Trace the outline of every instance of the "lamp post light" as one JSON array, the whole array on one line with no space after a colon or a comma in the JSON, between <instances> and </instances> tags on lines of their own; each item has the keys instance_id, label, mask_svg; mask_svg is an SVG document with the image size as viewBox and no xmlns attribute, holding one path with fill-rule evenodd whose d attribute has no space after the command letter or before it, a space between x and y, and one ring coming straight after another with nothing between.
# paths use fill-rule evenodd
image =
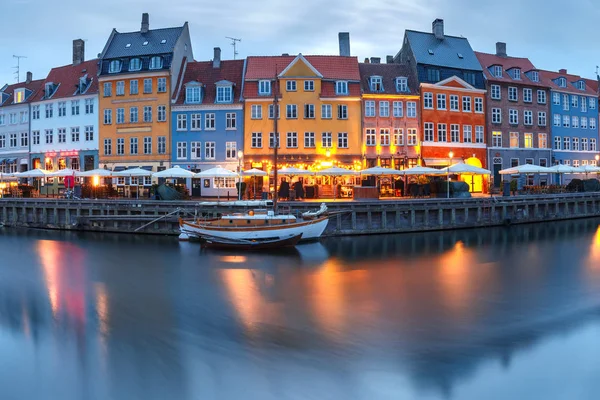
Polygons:
<instances>
[{"instance_id":1,"label":"lamp post light","mask_svg":"<svg viewBox=\"0 0 600 400\"><path fill-rule=\"evenodd\" d=\"M600 155L596 154L595 157L596 162L596 166L598 166L598 163L600 159Z\"/></svg>"},{"instance_id":2,"label":"lamp post light","mask_svg":"<svg viewBox=\"0 0 600 400\"><path fill-rule=\"evenodd\" d=\"M242 183L241 179L242 171L242 167L243 151L239 150L237 154L238 158L238 200L242 199Z\"/></svg>"},{"instance_id":3,"label":"lamp post light","mask_svg":"<svg viewBox=\"0 0 600 400\"><path fill-rule=\"evenodd\" d=\"M450 182L449 169L447 171L447 197L449 200L450 196ZM451 150L448 155L449 159L449 167L452 165L452 161L454 154Z\"/></svg>"}]
</instances>

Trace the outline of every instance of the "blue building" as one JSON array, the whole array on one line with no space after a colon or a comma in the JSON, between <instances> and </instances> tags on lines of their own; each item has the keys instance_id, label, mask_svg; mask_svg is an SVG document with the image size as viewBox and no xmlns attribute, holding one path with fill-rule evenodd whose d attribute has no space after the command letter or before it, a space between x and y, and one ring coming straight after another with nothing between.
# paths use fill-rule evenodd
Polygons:
<instances>
[{"instance_id":1,"label":"blue building","mask_svg":"<svg viewBox=\"0 0 600 400\"><path fill-rule=\"evenodd\" d=\"M220 61L220 48L215 48L213 61L201 62L189 61L185 63L183 76L178 83L177 91L172 108L172 153L171 157L172 165L177 165L195 172L200 172L218 166L235 171L243 164L242 156L243 144L243 108L242 89L245 60ZM191 182L192 196L236 196L235 178L207 178Z\"/></svg>"},{"instance_id":2,"label":"blue building","mask_svg":"<svg viewBox=\"0 0 600 400\"><path fill-rule=\"evenodd\" d=\"M598 153L598 95L595 89L591 87L590 81L575 75L567 74L567 70L560 70L559 72L541 71L542 80L550 89L551 133L551 140L553 151L553 164L561 164L574 166L597 165L595 157ZM578 176L572 175L566 175L567 180Z\"/></svg>"}]
</instances>

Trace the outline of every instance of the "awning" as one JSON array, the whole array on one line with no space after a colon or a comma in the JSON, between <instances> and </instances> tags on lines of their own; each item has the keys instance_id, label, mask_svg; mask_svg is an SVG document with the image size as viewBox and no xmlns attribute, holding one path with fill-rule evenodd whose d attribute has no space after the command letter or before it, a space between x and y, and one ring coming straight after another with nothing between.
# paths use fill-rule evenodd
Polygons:
<instances>
[{"instance_id":1,"label":"awning","mask_svg":"<svg viewBox=\"0 0 600 400\"><path fill-rule=\"evenodd\" d=\"M23 165L28 165L28 159L26 159L24 158L20 160L20 164Z\"/></svg>"},{"instance_id":2,"label":"awning","mask_svg":"<svg viewBox=\"0 0 600 400\"><path fill-rule=\"evenodd\" d=\"M139 168L149 171L152 171L153 169L153 167L151 166L143 166Z\"/></svg>"},{"instance_id":3,"label":"awning","mask_svg":"<svg viewBox=\"0 0 600 400\"><path fill-rule=\"evenodd\" d=\"M6 162L7 164L11 164L16 163L17 159L18 158L10 158L12 159L7 159Z\"/></svg>"},{"instance_id":4,"label":"awning","mask_svg":"<svg viewBox=\"0 0 600 400\"><path fill-rule=\"evenodd\" d=\"M449 158L424 158L423 160L425 164L425 166L429 167L436 166L440 166L447 167L451 165L452 164Z\"/></svg>"},{"instance_id":5,"label":"awning","mask_svg":"<svg viewBox=\"0 0 600 400\"><path fill-rule=\"evenodd\" d=\"M7 159L0 159L0 164L4 164L6 160Z\"/></svg>"}]
</instances>

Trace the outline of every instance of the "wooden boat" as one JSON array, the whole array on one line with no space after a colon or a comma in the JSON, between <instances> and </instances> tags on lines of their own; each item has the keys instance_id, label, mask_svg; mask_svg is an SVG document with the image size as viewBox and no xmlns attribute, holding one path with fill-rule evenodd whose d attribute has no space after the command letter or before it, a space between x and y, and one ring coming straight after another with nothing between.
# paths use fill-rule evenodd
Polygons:
<instances>
[{"instance_id":1,"label":"wooden boat","mask_svg":"<svg viewBox=\"0 0 600 400\"><path fill-rule=\"evenodd\" d=\"M285 238L266 240L249 240L239 239L235 240L219 238L214 238L206 237L203 246L209 248L228 250L242 250L249 251L272 250L278 250L293 247L299 242L302 237L302 233L298 235L293 235Z\"/></svg>"}]
</instances>

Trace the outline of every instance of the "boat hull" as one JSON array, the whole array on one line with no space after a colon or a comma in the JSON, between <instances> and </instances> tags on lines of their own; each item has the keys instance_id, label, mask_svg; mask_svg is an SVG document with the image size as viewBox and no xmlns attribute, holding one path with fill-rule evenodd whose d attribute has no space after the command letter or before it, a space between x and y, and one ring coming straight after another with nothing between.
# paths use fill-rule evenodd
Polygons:
<instances>
[{"instance_id":1,"label":"boat hull","mask_svg":"<svg viewBox=\"0 0 600 400\"><path fill-rule=\"evenodd\" d=\"M316 240L320 238L327 226L329 219L325 217L313 220L301 221L286 224L255 227L224 227L205 225L201 223L182 220L180 222L180 229L182 233L202 238L220 238L234 240L273 240L287 238L291 236L302 235L302 241Z\"/></svg>"},{"instance_id":2,"label":"boat hull","mask_svg":"<svg viewBox=\"0 0 600 400\"><path fill-rule=\"evenodd\" d=\"M250 251L273 250L280 250L295 246L301 239L302 235L297 235L286 238L271 240L261 240L257 241L249 240L233 240L217 238L206 238L206 242L202 245L204 247L223 250L241 250Z\"/></svg>"}]
</instances>

